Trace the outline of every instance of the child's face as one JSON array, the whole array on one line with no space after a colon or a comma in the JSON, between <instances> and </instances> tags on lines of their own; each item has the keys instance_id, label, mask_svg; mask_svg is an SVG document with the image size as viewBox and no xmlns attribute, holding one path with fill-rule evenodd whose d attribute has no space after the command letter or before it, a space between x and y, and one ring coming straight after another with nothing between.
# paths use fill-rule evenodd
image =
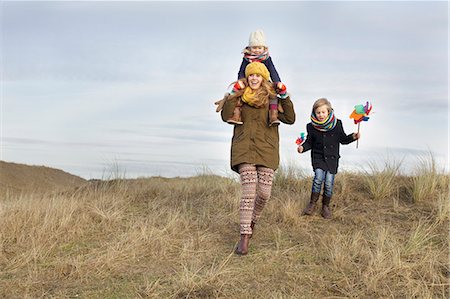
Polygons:
<instances>
[{"instance_id":1,"label":"child's face","mask_svg":"<svg viewBox=\"0 0 450 299\"><path fill-rule=\"evenodd\" d=\"M255 90L259 88L261 85L263 79L261 75L257 74L251 74L248 78L248 82L251 89Z\"/></svg>"},{"instance_id":2,"label":"child's face","mask_svg":"<svg viewBox=\"0 0 450 299\"><path fill-rule=\"evenodd\" d=\"M250 51L252 55L260 55L264 53L265 51L265 47L263 46L252 46L251 48L250 46Z\"/></svg>"},{"instance_id":3,"label":"child's face","mask_svg":"<svg viewBox=\"0 0 450 299\"><path fill-rule=\"evenodd\" d=\"M328 116L329 114L328 109L326 105L322 105L318 107L317 107L315 111L316 118L320 121L324 121Z\"/></svg>"}]
</instances>

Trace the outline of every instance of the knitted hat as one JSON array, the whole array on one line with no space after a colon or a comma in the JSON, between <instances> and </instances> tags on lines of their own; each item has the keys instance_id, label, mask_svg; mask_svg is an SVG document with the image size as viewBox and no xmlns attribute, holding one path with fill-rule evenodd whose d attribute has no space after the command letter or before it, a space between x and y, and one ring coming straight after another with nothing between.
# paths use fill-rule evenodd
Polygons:
<instances>
[{"instance_id":1,"label":"knitted hat","mask_svg":"<svg viewBox=\"0 0 450 299\"><path fill-rule=\"evenodd\" d=\"M257 74L261 75L264 79L269 80L270 76L270 74L267 68L263 63L259 62L252 62L248 64L245 70L245 76L248 77L248 76L253 74Z\"/></svg>"},{"instance_id":2,"label":"knitted hat","mask_svg":"<svg viewBox=\"0 0 450 299\"><path fill-rule=\"evenodd\" d=\"M266 45L264 32L262 30L258 30L256 31L251 33L249 39L249 47L258 46L262 46L267 47Z\"/></svg>"}]
</instances>

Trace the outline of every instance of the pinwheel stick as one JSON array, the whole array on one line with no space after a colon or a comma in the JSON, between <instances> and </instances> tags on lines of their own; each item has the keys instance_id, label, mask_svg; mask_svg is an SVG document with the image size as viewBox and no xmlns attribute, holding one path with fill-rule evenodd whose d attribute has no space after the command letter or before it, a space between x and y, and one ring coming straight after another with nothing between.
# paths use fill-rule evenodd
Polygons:
<instances>
[{"instance_id":1,"label":"pinwheel stick","mask_svg":"<svg viewBox=\"0 0 450 299\"><path fill-rule=\"evenodd\" d=\"M358 128L357 133L361 132L360 131L360 121L358 124ZM359 139L357 139L356 148L358 148Z\"/></svg>"}]
</instances>

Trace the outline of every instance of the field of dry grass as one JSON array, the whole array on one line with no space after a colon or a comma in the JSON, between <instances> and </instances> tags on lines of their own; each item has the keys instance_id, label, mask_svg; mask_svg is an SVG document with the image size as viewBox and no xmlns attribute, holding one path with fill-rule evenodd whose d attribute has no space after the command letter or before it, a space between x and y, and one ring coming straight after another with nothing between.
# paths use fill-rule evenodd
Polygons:
<instances>
[{"instance_id":1,"label":"field of dry grass","mask_svg":"<svg viewBox=\"0 0 450 299\"><path fill-rule=\"evenodd\" d=\"M300 212L307 204L312 178L296 174L294 170L282 169L277 172L272 196L250 242L250 253L246 256L237 256L233 252L239 237L238 229L239 183L232 179L210 175L201 175L190 178L154 178L129 180L119 179L87 183L79 188L63 192L9 194L0 200L0 298L337 298L449 298L449 178L427 164L414 176L400 176L395 165L370 173L340 173L336 180L335 195L332 201L333 219L325 220L318 216L300 217Z\"/></svg>"}]
</instances>

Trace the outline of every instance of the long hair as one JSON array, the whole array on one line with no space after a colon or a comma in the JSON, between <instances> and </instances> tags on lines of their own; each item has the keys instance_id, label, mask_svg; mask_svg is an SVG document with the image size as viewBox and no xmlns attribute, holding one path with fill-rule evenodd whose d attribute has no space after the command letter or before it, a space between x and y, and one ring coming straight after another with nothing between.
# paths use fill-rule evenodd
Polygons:
<instances>
[{"instance_id":1,"label":"long hair","mask_svg":"<svg viewBox=\"0 0 450 299\"><path fill-rule=\"evenodd\" d=\"M275 89L272 83L267 80L263 78L262 79L261 86L256 90L255 91L255 97L256 101L255 106L256 108L260 108L268 105L270 99L276 98L276 94ZM234 94L230 95L229 99L237 98L242 96L245 90L244 89L249 86L247 79L248 78L240 79L240 81L244 83L245 87L245 88L244 88L235 92ZM230 86L235 84L238 81L236 81L232 83L231 82Z\"/></svg>"}]
</instances>

